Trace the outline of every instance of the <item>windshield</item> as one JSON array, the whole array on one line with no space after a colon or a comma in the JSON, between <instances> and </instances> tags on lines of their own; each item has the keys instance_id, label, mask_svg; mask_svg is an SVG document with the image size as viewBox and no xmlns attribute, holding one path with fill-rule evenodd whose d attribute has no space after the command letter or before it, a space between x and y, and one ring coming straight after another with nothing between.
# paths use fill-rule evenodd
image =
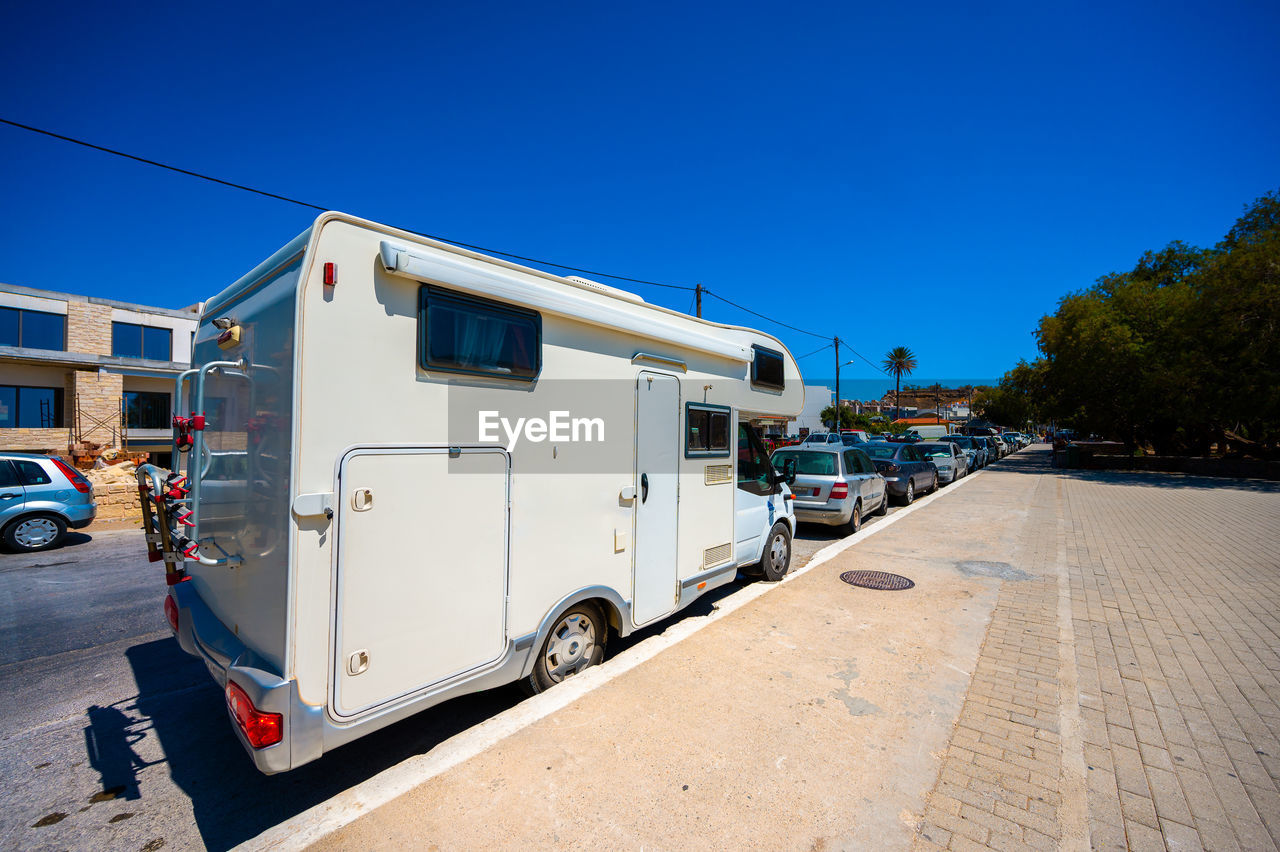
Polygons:
<instances>
[{"instance_id":1,"label":"windshield","mask_svg":"<svg viewBox=\"0 0 1280 852\"><path fill-rule=\"evenodd\" d=\"M819 444L826 443L827 437L826 433L812 433L807 437L805 438L804 443L814 443Z\"/></svg>"},{"instance_id":2,"label":"windshield","mask_svg":"<svg viewBox=\"0 0 1280 852\"><path fill-rule=\"evenodd\" d=\"M793 450L780 450L773 455L772 464L777 470L782 470L784 463L789 459L796 459L797 464L796 471L797 475L833 476L837 474L836 465L836 454L829 452L801 451Z\"/></svg>"},{"instance_id":3,"label":"windshield","mask_svg":"<svg viewBox=\"0 0 1280 852\"><path fill-rule=\"evenodd\" d=\"M970 438L964 437L950 439L951 442L963 448L969 449L974 447L973 441Z\"/></svg>"},{"instance_id":4,"label":"windshield","mask_svg":"<svg viewBox=\"0 0 1280 852\"><path fill-rule=\"evenodd\" d=\"M940 458L944 457L948 458L952 458L952 451L948 445L940 444L919 444L916 448L930 458Z\"/></svg>"},{"instance_id":5,"label":"windshield","mask_svg":"<svg viewBox=\"0 0 1280 852\"><path fill-rule=\"evenodd\" d=\"M898 448L893 446L868 444L859 448L873 459L890 459L894 457L897 452Z\"/></svg>"}]
</instances>

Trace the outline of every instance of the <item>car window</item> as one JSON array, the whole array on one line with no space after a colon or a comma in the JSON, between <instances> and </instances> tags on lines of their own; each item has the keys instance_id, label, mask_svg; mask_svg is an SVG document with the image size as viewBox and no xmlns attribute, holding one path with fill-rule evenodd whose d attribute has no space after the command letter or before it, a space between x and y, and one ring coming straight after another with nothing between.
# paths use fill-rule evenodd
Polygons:
<instances>
[{"instance_id":1,"label":"car window","mask_svg":"<svg viewBox=\"0 0 1280 852\"><path fill-rule=\"evenodd\" d=\"M9 461L4 459L0 459L0 488L7 488L16 487L20 485L17 475Z\"/></svg>"},{"instance_id":2,"label":"car window","mask_svg":"<svg viewBox=\"0 0 1280 852\"><path fill-rule=\"evenodd\" d=\"M862 473L861 465L855 450L845 450L843 454L845 471L848 474L857 474Z\"/></svg>"},{"instance_id":3,"label":"car window","mask_svg":"<svg viewBox=\"0 0 1280 852\"><path fill-rule=\"evenodd\" d=\"M788 450L779 450L772 455L772 463L775 469L781 470L786 460L794 458L797 462L796 471L797 475L832 476L836 475L836 457L834 453L818 451Z\"/></svg>"},{"instance_id":4,"label":"car window","mask_svg":"<svg viewBox=\"0 0 1280 852\"><path fill-rule=\"evenodd\" d=\"M869 474L874 474L875 470L874 466L870 459L865 453L860 450L851 450L851 452L858 461L859 465L859 472Z\"/></svg>"},{"instance_id":5,"label":"car window","mask_svg":"<svg viewBox=\"0 0 1280 852\"><path fill-rule=\"evenodd\" d=\"M872 458L877 459L890 459L894 457L896 450L895 446L890 445L876 444L874 445L868 445L862 448L863 452Z\"/></svg>"},{"instance_id":6,"label":"car window","mask_svg":"<svg viewBox=\"0 0 1280 852\"><path fill-rule=\"evenodd\" d=\"M30 486L49 484L52 480L39 463L31 460L15 459L13 463L17 470L19 479L23 485Z\"/></svg>"},{"instance_id":7,"label":"car window","mask_svg":"<svg viewBox=\"0 0 1280 852\"><path fill-rule=\"evenodd\" d=\"M953 456L950 445L940 444L925 444L915 449L922 452L926 458L949 458Z\"/></svg>"},{"instance_id":8,"label":"car window","mask_svg":"<svg viewBox=\"0 0 1280 852\"><path fill-rule=\"evenodd\" d=\"M822 433L813 433L804 438L804 443L825 443L825 435Z\"/></svg>"},{"instance_id":9,"label":"car window","mask_svg":"<svg viewBox=\"0 0 1280 852\"><path fill-rule=\"evenodd\" d=\"M904 446L902 449L902 458L909 461L920 461L921 457L914 446Z\"/></svg>"},{"instance_id":10,"label":"car window","mask_svg":"<svg viewBox=\"0 0 1280 852\"><path fill-rule=\"evenodd\" d=\"M738 479L737 488L760 495L765 495L773 493L771 476L772 470L769 457L760 442L754 430L740 423L738 429Z\"/></svg>"}]
</instances>

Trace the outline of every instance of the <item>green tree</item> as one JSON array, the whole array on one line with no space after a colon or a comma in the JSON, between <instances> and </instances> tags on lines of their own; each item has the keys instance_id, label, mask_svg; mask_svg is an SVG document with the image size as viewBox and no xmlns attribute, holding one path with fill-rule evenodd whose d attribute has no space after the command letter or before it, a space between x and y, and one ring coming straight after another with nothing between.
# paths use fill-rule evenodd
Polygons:
<instances>
[{"instance_id":1,"label":"green tree","mask_svg":"<svg viewBox=\"0 0 1280 852\"><path fill-rule=\"evenodd\" d=\"M895 419L900 419L900 404L901 378L904 374L909 375L919 366L914 354L907 347L897 346L887 352L882 367L886 372L895 375Z\"/></svg>"},{"instance_id":2,"label":"green tree","mask_svg":"<svg viewBox=\"0 0 1280 852\"><path fill-rule=\"evenodd\" d=\"M850 407L846 406L841 406L840 411L840 423L838 431L859 428L856 423L856 416ZM821 411L820 417L824 424L830 424L835 422L835 404L828 406Z\"/></svg>"}]
</instances>

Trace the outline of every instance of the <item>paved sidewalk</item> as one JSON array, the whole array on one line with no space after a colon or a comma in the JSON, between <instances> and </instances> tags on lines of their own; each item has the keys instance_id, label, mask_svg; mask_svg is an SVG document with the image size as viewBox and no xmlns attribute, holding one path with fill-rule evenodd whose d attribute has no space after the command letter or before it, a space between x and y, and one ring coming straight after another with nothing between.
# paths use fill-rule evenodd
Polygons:
<instances>
[{"instance_id":1,"label":"paved sidewalk","mask_svg":"<svg viewBox=\"0 0 1280 852\"><path fill-rule=\"evenodd\" d=\"M894 524L547 717L325 838L320 847L761 849L1049 848L1274 848L1280 833L1280 488L1192 477L1051 471L1045 451L1028 450L953 489ZM839 572L861 568L895 571L916 580L916 589L897 593L857 590L838 581Z\"/></svg>"}]
</instances>

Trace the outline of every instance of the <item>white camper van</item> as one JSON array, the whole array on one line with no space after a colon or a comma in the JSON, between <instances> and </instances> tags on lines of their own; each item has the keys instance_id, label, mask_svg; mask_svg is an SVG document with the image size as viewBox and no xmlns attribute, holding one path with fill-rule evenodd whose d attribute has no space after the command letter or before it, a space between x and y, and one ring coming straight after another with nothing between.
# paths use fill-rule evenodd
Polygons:
<instances>
[{"instance_id":1,"label":"white camper van","mask_svg":"<svg viewBox=\"0 0 1280 852\"><path fill-rule=\"evenodd\" d=\"M601 660L609 634L622 635L670 615L746 568L778 580L788 569L794 518L785 474L775 472L749 420L754 416L795 417L803 406L803 384L795 361L778 339L751 329L720 325L645 303L633 294L582 279L562 278L338 213L325 213L306 231L204 306L191 368L177 381L175 443L187 452L186 478L144 465L139 474L152 559L166 562L166 613L183 649L202 658L224 688L233 727L261 772L277 773L449 698L521 679L542 690Z\"/></svg>"}]
</instances>

